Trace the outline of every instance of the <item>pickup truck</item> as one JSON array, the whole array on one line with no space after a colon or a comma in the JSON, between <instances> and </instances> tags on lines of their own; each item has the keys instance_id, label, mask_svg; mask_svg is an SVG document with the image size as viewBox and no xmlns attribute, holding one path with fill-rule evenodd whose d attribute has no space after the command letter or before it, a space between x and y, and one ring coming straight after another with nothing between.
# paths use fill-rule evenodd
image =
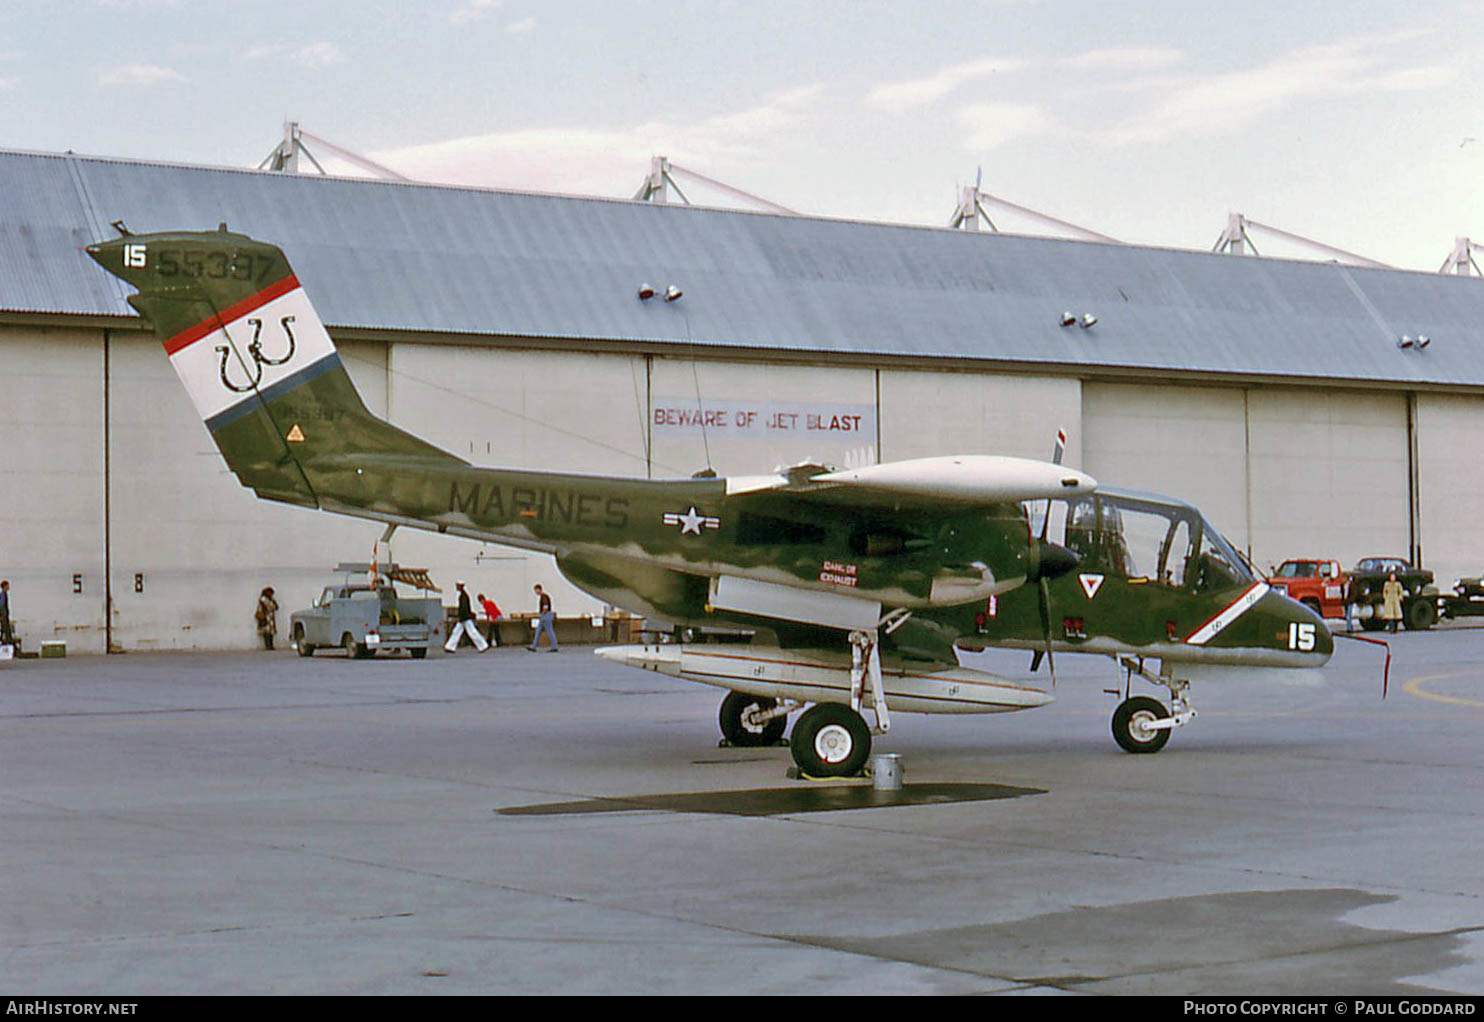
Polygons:
<instances>
[{"instance_id":1,"label":"pickup truck","mask_svg":"<svg viewBox=\"0 0 1484 1022\"><path fill-rule=\"evenodd\" d=\"M1348 598L1363 629L1370 631L1379 630L1386 625L1380 614L1383 601L1382 587L1393 572L1403 589L1402 604L1402 623L1410 630L1427 630L1437 623L1439 608L1439 592L1433 584L1434 576L1430 570L1412 567L1405 559L1394 557L1370 557L1361 559L1350 572L1351 584Z\"/></svg>"},{"instance_id":2,"label":"pickup truck","mask_svg":"<svg viewBox=\"0 0 1484 1022\"><path fill-rule=\"evenodd\" d=\"M423 659L430 648L441 648L444 638L442 600L436 597L412 598L400 596L390 581L378 577L376 583L327 585L311 608L291 614L290 633L299 656L310 657L319 648L341 648L352 658L368 658L379 651L406 649L414 659Z\"/></svg>"},{"instance_id":3,"label":"pickup truck","mask_svg":"<svg viewBox=\"0 0 1484 1022\"><path fill-rule=\"evenodd\" d=\"M1309 607L1324 618L1343 618L1345 614L1345 596L1348 578L1336 560L1316 558L1287 559L1276 569L1269 580L1272 588Z\"/></svg>"}]
</instances>

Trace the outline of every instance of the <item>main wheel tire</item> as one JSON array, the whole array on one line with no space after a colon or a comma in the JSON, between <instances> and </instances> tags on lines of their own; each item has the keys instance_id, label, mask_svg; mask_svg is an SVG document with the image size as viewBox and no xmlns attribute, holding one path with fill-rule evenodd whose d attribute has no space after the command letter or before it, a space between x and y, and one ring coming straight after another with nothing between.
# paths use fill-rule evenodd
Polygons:
<instances>
[{"instance_id":1,"label":"main wheel tire","mask_svg":"<svg viewBox=\"0 0 1484 1022\"><path fill-rule=\"evenodd\" d=\"M1405 605L1403 614L1405 627L1410 630L1428 630L1437 623L1437 609L1435 603L1425 598L1420 597L1412 600Z\"/></svg>"},{"instance_id":2,"label":"main wheel tire","mask_svg":"<svg viewBox=\"0 0 1484 1022\"><path fill-rule=\"evenodd\" d=\"M798 718L790 738L790 746L795 762L802 773L811 777L834 777L855 776L861 772L869 756L871 745L871 734L862 716L847 706L840 704L822 703L809 708Z\"/></svg>"},{"instance_id":3,"label":"main wheel tire","mask_svg":"<svg viewBox=\"0 0 1484 1022\"><path fill-rule=\"evenodd\" d=\"M1158 700L1145 696L1134 696L1120 703L1112 716L1112 733L1119 746L1127 752L1135 754L1153 754L1161 750L1168 741L1170 733L1169 729L1152 729L1147 725L1169 717L1169 712Z\"/></svg>"},{"instance_id":4,"label":"main wheel tire","mask_svg":"<svg viewBox=\"0 0 1484 1022\"><path fill-rule=\"evenodd\" d=\"M312 657L314 650L314 646L308 643L305 639L304 627L300 626L295 629L293 638L298 655L302 657Z\"/></svg>"},{"instance_id":5,"label":"main wheel tire","mask_svg":"<svg viewBox=\"0 0 1484 1022\"><path fill-rule=\"evenodd\" d=\"M748 714L772 710L776 705L775 700L732 691L723 700L719 713L719 724L723 736L730 745L738 747L752 747L771 746L777 744L787 727L787 716L772 717L760 725L748 723Z\"/></svg>"}]
</instances>

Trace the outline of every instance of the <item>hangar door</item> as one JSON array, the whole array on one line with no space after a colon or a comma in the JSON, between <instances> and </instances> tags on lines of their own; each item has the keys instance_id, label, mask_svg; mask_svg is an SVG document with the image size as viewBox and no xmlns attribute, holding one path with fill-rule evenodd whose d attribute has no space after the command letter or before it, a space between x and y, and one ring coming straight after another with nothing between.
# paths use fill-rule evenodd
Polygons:
<instances>
[{"instance_id":1,"label":"hangar door","mask_svg":"<svg viewBox=\"0 0 1484 1022\"><path fill-rule=\"evenodd\" d=\"M1084 469L1102 484L1149 491L1183 499L1199 507L1238 549L1245 551L1248 545L1245 402L1241 389L1166 386L1085 382L1083 386L1082 439Z\"/></svg>"},{"instance_id":2,"label":"hangar door","mask_svg":"<svg viewBox=\"0 0 1484 1022\"><path fill-rule=\"evenodd\" d=\"M1347 568L1364 556L1408 556L1411 539L1406 395L1393 393L1332 391L1315 388L1277 388L1248 390L1250 439L1252 555L1256 564L1265 569L1290 556L1334 557Z\"/></svg>"},{"instance_id":3,"label":"hangar door","mask_svg":"<svg viewBox=\"0 0 1484 1022\"><path fill-rule=\"evenodd\" d=\"M1484 448L1484 407L1476 396L1420 394L1417 400L1417 433L1423 565L1434 571L1439 587L1447 591L1458 577L1479 575L1484 569L1484 547L1477 515L1480 499L1475 453Z\"/></svg>"},{"instance_id":4,"label":"hangar door","mask_svg":"<svg viewBox=\"0 0 1484 1022\"><path fill-rule=\"evenodd\" d=\"M1196 504L1261 571L1294 556L1334 557L1348 566L1365 555L1406 556L1410 544L1409 475L1406 396L1400 394L1335 391L1313 388L1210 388L1084 383L1083 445L1086 470L1102 483L1166 493Z\"/></svg>"}]
</instances>

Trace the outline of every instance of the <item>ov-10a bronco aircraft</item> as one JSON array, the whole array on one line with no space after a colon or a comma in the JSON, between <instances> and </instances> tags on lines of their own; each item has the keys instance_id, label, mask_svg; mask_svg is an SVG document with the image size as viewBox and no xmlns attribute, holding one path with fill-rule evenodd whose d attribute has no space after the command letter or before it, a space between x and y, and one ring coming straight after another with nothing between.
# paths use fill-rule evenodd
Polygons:
<instances>
[{"instance_id":1,"label":"ov-10a bronco aircraft","mask_svg":"<svg viewBox=\"0 0 1484 1022\"><path fill-rule=\"evenodd\" d=\"M1115 739L1128 752L1156 752L1194 713L1187 699L1189 664L1315 667L1325 664L1334 646L1322 619L1260 582L1196 508L1160 497L1100 487L1085 474L1052 462L972 454L901 461L843 470L812 464L756 476L659 480L476 467L369 413L281 249L226 229L216 231L129 234L87 247L94 261L138 290L127 300L152 325L230 469L261 498L552 554L568 580L608 603L686 626L723 625L754 631L751 645L628 645L598 650L607 659L729 689L720 709L721 731L735 744L773 744L782 738L789 714L802 709L789 738L796 764L808 776L845 776L861 770L875 734L887 732L892 711L989 714L1046 705L1050 693L959 665L955 648L1019 647L1035 653L1033 666L1061 651L1118 656L1129 672L1168 690L1171 708L1146 695L1123 699L1112 716Z\"/></svg>"}]
</instances>

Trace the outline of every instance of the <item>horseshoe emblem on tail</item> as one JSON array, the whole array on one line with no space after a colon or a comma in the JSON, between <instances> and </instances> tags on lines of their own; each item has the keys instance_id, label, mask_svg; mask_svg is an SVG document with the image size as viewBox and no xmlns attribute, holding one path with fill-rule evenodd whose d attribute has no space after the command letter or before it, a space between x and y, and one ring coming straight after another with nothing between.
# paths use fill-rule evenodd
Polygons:
<instances>
[{"instance_id":1,"label":"horseshoe emblem on tail","mask_svg":"<svg viewBox=\"0 0 1484 1022\"><path fill-rule=\"evenodd\" d=\"M290 324L295 320L293 315L285 315L279 320L288 343L285 353L275 359L264 355L261 341L262 319L251 318L246 321L254 327L253 337L247 347L253 361L250 378L246 384L235 384L228 378L228 365L230 358L230 346L220 344L214 348L220 354L219 377L224 387L235 393L243 393L253 389L261 382L264 366L278 366L289 362L295 354L296 343Z\"/></svg>"}]
</instances>

